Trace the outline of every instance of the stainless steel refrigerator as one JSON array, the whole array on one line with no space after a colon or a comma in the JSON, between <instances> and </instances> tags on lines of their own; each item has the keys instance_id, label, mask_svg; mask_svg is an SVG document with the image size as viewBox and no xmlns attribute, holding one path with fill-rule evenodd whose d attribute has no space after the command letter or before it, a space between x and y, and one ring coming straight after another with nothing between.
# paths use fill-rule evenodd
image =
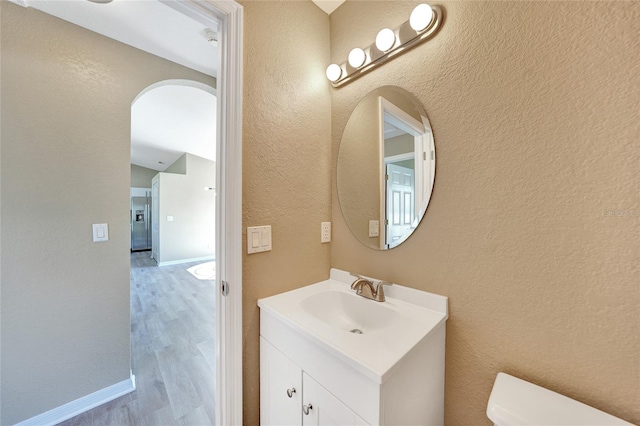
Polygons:
<instances>
[{"instance_id":1,"label":"stainless steel refrigerator","mask_svg":"<svg viewBox=\"0 0 640 426\"><path fill-rule=\"evenodd\" d=\"M151 212L151 191L146 191L144 196L131 196L131 250L135 251L150 250L152 246Z\"/></svg>"}]
</instances>

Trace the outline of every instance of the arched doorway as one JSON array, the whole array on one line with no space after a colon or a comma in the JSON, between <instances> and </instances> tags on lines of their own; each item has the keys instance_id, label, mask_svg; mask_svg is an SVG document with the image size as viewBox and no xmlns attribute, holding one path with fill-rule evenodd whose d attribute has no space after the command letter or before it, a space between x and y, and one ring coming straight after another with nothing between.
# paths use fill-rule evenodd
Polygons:
<instances>
[{"instance_id":1,"label":"arched doorway","mask_svg":"<svg viewBox=\"0 0 640 426\"><path fill-rule=\"evenodd\" d=\"M131 150L132 180L143 187L131 187L131 209L132 251L151 250L151 256L160 266L204 260L213 260L215 244L215 208L216 114L217 110L215 89L203 83L189 80L169 80L156 83L144 89L133 101L131 109Z\"/></svg>"}]
</instances>

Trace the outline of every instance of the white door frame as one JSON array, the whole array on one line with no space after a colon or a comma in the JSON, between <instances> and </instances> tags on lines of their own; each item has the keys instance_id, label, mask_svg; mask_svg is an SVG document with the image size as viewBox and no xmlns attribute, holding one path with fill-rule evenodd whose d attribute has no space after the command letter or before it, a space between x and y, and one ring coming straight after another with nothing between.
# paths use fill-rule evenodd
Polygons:
<instances>
[{"instance_id":1,"label":"white door frame","mask_svg":"<svg viewBox=\"0 0 640 426\"><path fill-rule=\"evenodd\" d=\"M378 139L379 161L379 193L380 205L379 209L380 213L379 240L379 248L383 250L387 249L387 207L387 162L385 158L384 145L385 138L384 127L385 119L401 130L415 137L413 158L417 158L422 149L418 144L421 143L421 136L425 131L424 123L421 123L403 110L382 96L378 96ZM415 191L415 182L414 184L414 193Z\"/></svg>"},{"instance_id":2,"label":"white door frame","mask_svg":"<svg viewBox=\"0 0 640 426\"><path fill-rule=\"evenodd\" d=\"M216 275L218 288L224 281L229 289L227 297L216 297L216 398L215 405L217 425L242 425L242 419L242 201L242 89L243 67L243 7L233 0L160 0L168 5L193 18L217 19L221 22L218 30L219 68L217 83L218 105L217 139L216 156L217 160L216 191Z\"/></svg>"}]
</instances>

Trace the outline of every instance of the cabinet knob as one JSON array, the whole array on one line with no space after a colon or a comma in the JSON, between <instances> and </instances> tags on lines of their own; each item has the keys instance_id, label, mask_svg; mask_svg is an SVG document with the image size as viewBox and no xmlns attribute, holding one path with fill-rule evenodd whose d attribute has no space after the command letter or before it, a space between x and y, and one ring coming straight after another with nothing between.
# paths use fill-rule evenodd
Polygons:
<instances>
[{"instance_id":1,"label":"cabinet knob","mask_svg":"<svg viewBox=\"0 0 640 426\"><path fill-rule=\"evenodd\" d=\"M293 394L296 393L296 389L294 388L290 388L292 389L287 389L287 391L286 391L289 398L292 398Z\"/></svg>"},{"instance_id":2,"label":"cabinet knob","mask_svg":"<svg viewBox=\"0 0 640 426\"><path fill-rule=\"evenodd\" d=\"M313 407L312 408L312 404L308 404L303 406L303 412L305 415L309 415L310 411Z\"/></svg>"}]
</instances>

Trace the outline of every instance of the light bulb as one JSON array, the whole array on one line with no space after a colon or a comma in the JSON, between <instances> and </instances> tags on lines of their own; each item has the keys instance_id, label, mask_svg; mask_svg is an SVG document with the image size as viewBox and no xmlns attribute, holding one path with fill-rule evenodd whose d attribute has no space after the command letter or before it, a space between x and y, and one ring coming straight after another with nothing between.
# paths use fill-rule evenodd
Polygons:
<instances>
[{"instance_id":1,"label":"light bulb","mask_svg":"<svg viewBox=\"0 0 640 426\"><path fill-rule=\"evenodd\" d=\"M365 51L360 48L355 48L350 51L350 52L348 56L348 62L352 67L357 68L361 67L364 63L366 58Z\"/></svg>"},{"instance_id":2,"label":"light bulb","mask_svg":"<svg viewBox=\"0 0 640 426\"><path fill-rule=\"evenodd\" d=\"M378 33L376 37L375 44L378 50L385 52L392 48L396 40L394 31L388 28L384 28Z\"/></svg>"},{"instance_id":3,"label":"light bulb","mask_svg":"<svg viewBox=\"0 0 640 426\"><path fill-rule=\"evenodd\" d=\"M334 82L335 82L340 78L342 74L342 70L340 66L336 64L332 64L327 67L326 71L326 75L329 81Z\"/></svg>"},{"instance_id":4,"label":"light bulb","mask_svg":"<svg viewBox=\"0 0 640 426\"><path fill-rule=\"evenodd\" d=\"M414 8L410 16L410 20L409 20L411 28L418 32L422 31L428 27L432 20L433 16L433 11L431 7L427 4L420 4Z\"/></svg>"}]
</instances>

